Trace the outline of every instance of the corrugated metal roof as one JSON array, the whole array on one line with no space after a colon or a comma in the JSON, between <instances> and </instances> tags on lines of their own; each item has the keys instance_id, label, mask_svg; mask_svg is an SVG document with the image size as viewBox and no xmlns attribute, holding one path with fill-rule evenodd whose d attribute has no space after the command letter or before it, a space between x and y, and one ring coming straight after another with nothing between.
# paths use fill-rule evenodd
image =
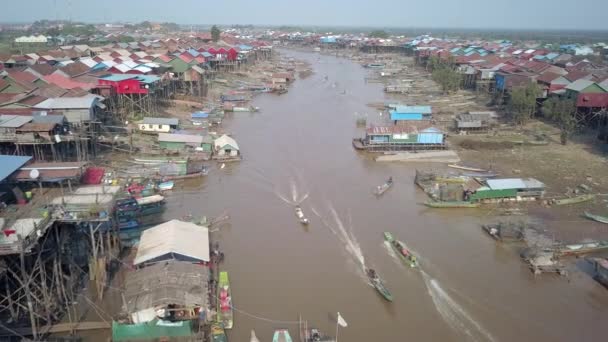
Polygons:
<instances>
[{"instance_id":1,"label":"corrugated metal roof","mask_svg":"<svg viewBox=\"0 0 608 342\"><path fill-rule=\"evenodd\" d=\"M189 307L199 306L206 307L208 295L209 269L199 264L174 260L151 265L128 273L125 280L125 295L127 312L133 313L148 309L165 306L170 304Z\"/></svg>"},{"instance_id":2,"label":"corrugated metal roof","mask_svg":"<svg viewBox=\"0 0 608 342\"><path fill-rule=\"evenodd\" d=\"M160 118L148 117L144 117L143 122L143 124L154 124L169 125L173 125L177 126L179 124L179 120L176 118Z\"/></svg>"},{"instance_id":3,"label":"corrugated metal roof","mask_svg":"<svg viewBox=\"0 0 608 342\"><path fill-rule=\"evenodd\" d=\"M0 155L0 181L2 181L20 168L25 164L33 158L29 156L20 156L4 155Z\"/></svg>"},{"instance_id":4,"label":"corrugated metal roof","mask_svg":"<svg viewBox=\"0 0 608 342\"><path fill-rule=\"evenodd\" d=\"M209 261L209 232L207 228L191 223L178 220L172 220L148 229L142 233L134 262L137 265L159 258L169 254L177 254L200 261Z\"/></svg>"},{"instance_id":5,"label":"corrugated metal roof","mask_svg":"<svg viewBox=\"0 0 608 342\"><path fill-rule=\"evenodd\" d=\"M221 148L227 145L231 146L232 147L237 150L239 150L239 147L236 141L232 138L224 134L220 137L215 140L214 142L214 146L217 147Z\"/></svg>"},{"instance_id":6,"label":"corrugated metal roof","mask_svg":"<svg viewBox=\"0 0 608 342\"><path fill-rule=\"evenodd\" d=\"M37 113L33 115L33 118L32 122L37 123L43 123L64 124L65 120L66 120L64 115L50 114L46 114L46 112L42 112L44 113Z\"/></svg>"},{"instance_id":7,"label":"corrugated metal roof","mask_svg":"<svg viewBox=\"0 0 608 342\"><path fill-rule=\"evenodd\" d=\"M32 121L32 117L30 116L12 115L0 115L0 127L9 128L18 128L22 126L31 121Z\"/></svg>"},{"instance_id":8,"label":"corrugated metal roof","mask_svg":"<svg viewBox=\"0 0 608 342\"><path fill-rule=\"evenodd\" d=\"M158 140L160 142L177 142L182 143L201 144L202 142L202 136L198 135L176 134L163 133L159 133Z\"/></svg>"},{"instance_id":9,"label":"corrugated metal roof","mask_svg":"<svg viewBox=\"0 0 608 342\"><path fill-rule=\"evenodd\" d=\"M516 178L512 178L508 179L490 179L486 181L487 185L493 190L518 189L544 188L544 184L536 179L530 178L526 179Z\"/></svg>"},{"instance_id":10,"label":"corrugated metal roof","mask_svg":"<svg viewBox=\"0 0 608 342\"><path fill-rule=\"evenodd\" d=\"M74 97L52 98L44 101L35 106L36 108L47 109L88 109L93 107L93 106L98 100L97 96L86 96L82 97Z\"/></svg>"},{"instance_id":11,"label":"corrugated metal roof","mask_svg":"<svg viewBox=\"0 0 608 342\"><path fill-rule=\"evenodd\" d=\"M566 89L574 91L579 92L583 91L586 88L595 84L594 82L589 80L583 79L579 79L575 81L566 86Z\"/></svg>"},{"instance_id":12,"label":"corrugated metal roof","mask_svg":"<svg viewBox=\"0 0 608 342\"><path fill-rule=\"evenodd\" d=\"M395 113L406 114L410 113L413 114L431 114L432 112L432 107L430 106L406 106L398 105L400 106L396 106L394 111Z\"/></svg>"}]
</instances>

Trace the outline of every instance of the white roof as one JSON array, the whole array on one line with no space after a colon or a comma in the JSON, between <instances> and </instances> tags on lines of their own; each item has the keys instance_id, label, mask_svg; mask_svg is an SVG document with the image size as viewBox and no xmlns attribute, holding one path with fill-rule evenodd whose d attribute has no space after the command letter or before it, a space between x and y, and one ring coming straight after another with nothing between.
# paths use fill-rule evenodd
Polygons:
<instances>
[{"instance_id":1,"label":"white roof","mask_svg":"<svg viewBox=\"0 0 608 342\"><path fill-rule=\"evenodd\" d=\"M217 148L221 148L224 146L229 145L238 150L239 150L239 147L236 141L232 138L224 134L220 137L215 140L213 145Z\"/></svg>"},{"instance_id":2,"label":"white roof","mask_svg":"<svg viewBox=\"0 0 608 342\"><path fill-rule=\"evenodd\" d=\"M80 62L86 65L90 68L92 68L98 64L96 61L91 58L82 58L78 60L80 61Z\"/></svg>"},{"instance_id":3,"label":"white roof","mask_svg":"<svg viewBox=\"0 0 608 342\"><path fill-rule=\"evenodd\" d=\"M172 220L167 222L146 230L142 233L134 264L137 265L172 253L182 255L200 261L209 261L209 232L207 228L191 223L178 220Z\"/></svg>"},{"instance_id":4,"label":"white roof","mask_svg":"<svg viewBox=\"0 0 608 342\"><path fill-rule=\"evenodd\" d=\"M202 144L203 140L203 137L199 135L177 134L163 133L159 133L158 140L160 142L178 142L198 144Z\"/></svg>"},{"instance_id":5,"label":"white roof","mask_svg":"<svg viewBox=\"0 0 608 342\"><path fill-rule=\"evenodd\" d=\"M54 98L50 98L40 103L35 106L36 108L47 109L88 109L92 107L98 99L96 96L85 96L81 97L70 97Z\"/></svg>"},{"instance_id":6,"label":"white roof","mask_svg":"<svg viewBox=\"0 0 608 342\"><path fill-rule=\"evenodd\" d=\"M141 65L134 68L132 69L139 71L143 73L148 73L152 71L152 69L146 66Z\"/></svg>"},{"instance_id":7,"label":"white roof","mask_svg":"<svg viewBox=\"0 0 608 342\"><path fill-rule=\"evenodd\" d=\"M123 63L124 64L117 64L113 66L113 67L117 69L121 72L127 72L131 70L132 70L132 68L128 66Z\"/></svg>"},{"instance_id":8,"label":"white roof","mask_svg":"<svg viewBox=\"0 0 608 342\"><path fill-rule=\"evenodd\" d=\"M121 63L131 68L135 68L140 65L139 64L132 60L126 60Z\"/></svg>"}]
</instances>

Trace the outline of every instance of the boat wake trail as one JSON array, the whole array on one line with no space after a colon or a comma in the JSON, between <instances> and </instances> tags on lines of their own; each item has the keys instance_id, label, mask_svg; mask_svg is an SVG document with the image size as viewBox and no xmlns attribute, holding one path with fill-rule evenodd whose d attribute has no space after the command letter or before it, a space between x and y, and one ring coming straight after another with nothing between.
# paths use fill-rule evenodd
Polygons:
<instances>
[{"instance_id":1,"label":"boat wake trail","mask_svg":"<svg viewBox=\"0 0 608 342\"><path fill-rule=\"evenodd\" d=\"M394 263L396 263L399 267L406 268L404 264L399 257L389 242L385 240L384 242L383 240L383 247L387 252L390 257Z\"/></svg>"},{"instance_id":2,"label":"boat wake trail","mask_svg":"<svg viewBox=\"0 0 608 342\"><path fill-rule=\"evenodd\" d=\"M292 178L291 180L290 178L290 183L291 199L289 199L280 192L278 188L277 189L276 187L274 192L277 197L286 203L290 205L296 206L299 205L308 198L309 194L310 193L305 193L303 196L299 197L298 189L296 181Z\"/></svg>"},{"instance_id":3,"label":"boat wake trail","mask_svg":"<svg viewBox=\"0 0 608 342\"><path fill-rule=\"evenodd\" d=\"M438 281L432 278L426 273L422 271L423 278L427 287L428 292L431 297L436 308L446 323L454 330L460 331L466 335L468 340L475 341L489 341L494 342L495 340L491 334L486 330L472 317L467 313L465 309L461 306L443 289Z\"/></svg>"},{"instance_id":4,"label":"boat wake trail","mask_svg":"<svg viewBox=\"0 0 608 342\"><path fill-rule=\"evenodd\" d=\"M347 228L343 223L334 207L330 203L329 207L330 213L333 219L333 223L328 222L313 206L311 210L321 221L338 239L343 245L348 255L357 267L364 279L368 279L365 275L365 268L366 268L364 256L360 246L352 232L352 219L349 219L350 224Z\"/></svg>"}]
</instances>

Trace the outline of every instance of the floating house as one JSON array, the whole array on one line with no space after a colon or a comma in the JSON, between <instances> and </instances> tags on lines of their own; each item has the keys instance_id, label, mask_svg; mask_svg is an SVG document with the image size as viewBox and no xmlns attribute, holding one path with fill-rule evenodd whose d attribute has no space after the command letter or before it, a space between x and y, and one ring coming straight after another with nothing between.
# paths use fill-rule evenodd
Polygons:
<instances>
[{"instance_id":1,"label":"floating house","mask_svg":"<svg viewBox=\"0 0 608 342\"><path fill-rule=\"evenodd\" d=\"M209 248L209 233L208 228L191 223L178 220L172 220L147 229L142 233L138 250L133 264L138 267L163 261L171 260L175 260L193 263L201 263L210 261Z\"/></svg>"},{"instance_id":2,"label":"floating house","mask_svg":"<svg viewBox=\"0 0 608 342\"><path fill-rule=\"evenodd\" d=\"M232 138L224 134L218 138L214 142L214 159L240 159L240 150L238 145L236 141Z\"/></svg>"},{"instance_id":3,"label":"floating house","mask_svg":"<svg viewBox=\"0 0 608 342\"><path fill-rule=\"evenodd\" d=\"M179 134L163 133L159 133L158 140L160 147L165 149L174 150L182 150L188 147L196 148L201 146L203 141L203 137L199 135Z\"/></svg>"},{"instance_id":4,"label":"floating house","mask_svg":"<svg viewBox=\"0 0 608 342\"><path fill-rule=\"evenodd\" d=\"M413 121L430 120L431 118L432 110L431 106L403 106L399 105L394 107L394 109L389 111L390 116L391 120L396 125L403 123L405 121Z\"/></svg>"},{"instance_id":5,"label":"floating house","mask_svg":"<svg viewBox=\"0 0 608 342\"><path fill-rule=\"evenodd\" d=\"M512 200L539 199L543 197L545 192L545 185L541 182L533 178L512 178L508 179L488 179L476 189L470 189L466 190L468 199L473 202L478 201L493 201Z\"/></svg>"},{"instance_id":6,"label":"floating house","mask_svg":"<svg viewBox=\"0 0 608 342\"><path fill-rule=\"evenodd\" d=\"M193 125L208 125L209 121L209 113L200 111L196 112L191 114L191 120Z\"/></svg>"},{"instance_id":7,"label":"floating house","mask_svg":"<svg viewBox=\"0 0 608 342\"><path fill-rule=\"evenodd\" d=\"M180 121L176 118L164 118L144 117L143 121L138 125L140 131L144 132L161 133L168 133L173 129L177 129Z\"/></svg>"},{"instance_id":8,"label":"floating house","mask_svg":"<svg viewBox=\"0 0 608 342\"><path fill-rule=\"evenodd\" d=\"M429 121L412 121L406 125L384 126L373 126L367 129L365 138L361 139L355 139L353 142L354 147L358 149L364 149L373 152L395 151L406 150L418 150L441 149L446 148L445 139L445 133L431 125Z\"/></svg>"}]
</instances>

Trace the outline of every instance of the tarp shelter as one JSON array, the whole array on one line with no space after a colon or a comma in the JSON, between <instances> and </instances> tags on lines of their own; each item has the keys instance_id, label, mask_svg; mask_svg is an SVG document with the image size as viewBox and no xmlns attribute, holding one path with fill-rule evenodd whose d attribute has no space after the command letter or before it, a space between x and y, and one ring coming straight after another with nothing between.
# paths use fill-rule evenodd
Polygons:
<instances>
[{"instance_id":1,"label":"tarp shelter","mask_svg":"<svg viewBox=\"0 0 608 342\"><path fill-rule=\"evenodd\" d=\"M199 313L206 310L208 299L209 268L203 265L180 261L172 260L157 263L128 273L125 282L125 292L126 308L134 323L149 321L155 318L155 311L171 305L177 308L189 310L197 309Z\"/></svg>"},{"instance_id":2,"label":"tarp shelter","mask_svg":"<svg viewBox=\"0 0 608 342\"><path fill-rule=\"evenodd\" d=\"M175 259L183 261L198 262L207 262L210 260L209 255L209 233L207 228L191 223L178 220L172 220L146 230L142 233L138 250L134 262L135 265L152 262Z\"/></svg>"},{"instance_id":3,"label":"tarp shelter","mask_svg":"<svg viewBox=\"0 0 608 342\"><path fill-rule=\"evenodd\" d=\"M18 170L25 164L33 158L29 156L20 156L4 155L0 155L0 182L4 180L12 174Z\"/></svg>"}]
</instances>

